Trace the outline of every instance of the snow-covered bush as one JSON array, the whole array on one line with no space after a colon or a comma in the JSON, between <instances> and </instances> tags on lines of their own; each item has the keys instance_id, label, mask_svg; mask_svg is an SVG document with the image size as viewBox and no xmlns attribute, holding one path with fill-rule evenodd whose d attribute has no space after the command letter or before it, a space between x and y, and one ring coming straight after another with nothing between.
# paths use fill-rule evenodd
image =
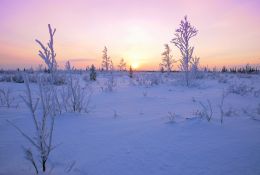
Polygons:
<instances>
[{"instance_id":1,"label":"snow-covered bush","mask_svg":"<svg viewBox=\"0 0 260 175\"><path fill-rule=\"evenodd\" d=\"M218 81L219 83L223 83L224 84L228 83L228 79L227 76L219 76Z\"/></svg>"},{"instance_id":2,"label":"snow-covered bush","mask_svg":"<svg viewBox=\"0 0 260 175\"><path fill-rule=\"evenodd\" d=\"M135 85L149 87L161 84L162 82L163 84L163 80L161 74L157 74L153 73L145 74L145 73L143 74L136 74L135 78L134 76L134 81L132 81L133 85Z\"/></svg>"},{"instance_id":3,"label":"snow-covered bush","mask_svg":"<svg viewBox=\"0 0 260 175\"><path fill-rule=\"evenodd\" d=\"M244 83L238 83L240 84L234 83L236 84L231 84L228 88L228 92L231 93L237 94L242 96L253 93L254 87L252 87Z\"/></svg>"},{"instance_id":4,"label":"snow-covered bush","mask_svg":"<svg viewBox=\"0 0 260 175\"><path fill-rule=\"evenodd\" d=\"M211 102L208 100L207 99L206 103L201 101L198 101L194 99L194 102L197 102L199 104L200 108L201 109L199 109L196 111L195 111L194 115L200 117L198 118L205 119L203 118L207 119L208 123L211 120L213 113Z\"/></svg>"},{"instance_id":5,"label":"snow-covered bush","mask_svg":"<svg viewBox=\"0 0 260 175\"><path fill-rule=\"evenodd\" d=\"M89 102L90 104L91 93L87 91L87 88L80 85L80 82L78 77L73 76L69 61L66 67L68 74L68 76L66 76L66 85L62 87L61 92L61 96L63 104L63 106L66 112L81 112L83 111L88 112Z\"/></svg>"},{"instance_id":6,"label":"snow-covered bush","mask_svg":"<svg viewBox=\"0 0 260 175\"><path fill-rule=\"evenodd\" d=\"M11 82L12 80L12 76L7 74L5 74L0 77L0 82Z\"/></svg>"},{"instance_id":7,"label":"snow-covered bush","mask_svg":"<svg viewBox=\"0 0 260 175\"><path fill-rule=\"evenodd\" d=\"M24 83L23 77L21 73L20 72L16 72L12 77L12 81L16 83Z\"/></svg>"},{"instance_id":8,"label":"snow-covered bush","mask_svg":"<svg viewBox=\"0 0 260 175\"><path fill-rule=\"evenodd\" d=\"M60 74L56 73L54 77L52 78L54 78L53 83L55 85L62 85L66 83L66 76L64 74ZM49 82L51 82L51 79L49 79Z\"/></svg>"},{"instance_id":9,"label":"snow-covered bush","mask_svg":"<svg viewBox=\"0 0 260 175\"><path fill-rule=\"evenodd\" d=\"M175 122L177 115L176 114L172 112L168 112L168 119L170 123L175 123Z\"/></svg>"},{"instance_id":10,"label":"snow-covered bush","mask_svg":"<svg viewBox=\"0 0 260 175\"><path fill-rule=\"evenodd\" d=\"M103 88L102 86L102 91L106 91L111 92L116 88L117 84L117 82L114 76L113 72L111 72L110 75L105 82Z\"/></svg>"},{"instance_id":11,"label":"snow-covered bush","mask_svg":"<svg viewBox=\"0 0 260 175\"><path fill-rule=\"evenodd\" d=\"M30 86L28 77L25 77L26 94L22 98L24 102L30 110L35 130L35 135L31 136L27 134L15 124L9 121L8 122L20 132L29 142L37 151L37 155L35 155L30 147L24 148L25 157L33 166L37 175L40 172L45 172L47 168L46 164L50 154L54 147L52 143L53 139L53 135L55 115L55 100L53 95L51 95L52 91L46 91L41 82L39 82L39 96L35 99L32 94ZM39 109L39 104L41 105L41 109ZM39 157L39 161L37 160Z\"/></svg>"},{"instance_id":12,"label":"snow-covered bush","mask_svg":"<svg viewBox=\"0 0 260 175\"><path fill-rule=\"evenodd\" d=\"M81 87L80 83L78 78L68 78L67 83L66 85L62 87L61 92L61 97L63 102L63 106L66 112L81 112L83 111L88 112L89 108L90 99L91 97L91 93L89 92L87 92L87 88L85 87Z\"/></svg>"}]
</instances>

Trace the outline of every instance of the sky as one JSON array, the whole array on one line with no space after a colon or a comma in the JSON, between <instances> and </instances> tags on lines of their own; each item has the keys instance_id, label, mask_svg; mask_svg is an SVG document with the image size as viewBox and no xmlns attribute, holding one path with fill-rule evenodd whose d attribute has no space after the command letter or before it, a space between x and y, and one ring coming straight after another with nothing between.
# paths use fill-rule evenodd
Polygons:
<instances>
[{"instance_id":1,"label":"sky","mask_svg":"<svg viewBox=\"0 0 260 175\"><path fill-rule=\"evenodd\" d=\"M194 55L200 57L200 65L209 67L234 66L247 64L260 64L260 0L139 0L43 0L0 0L0 68L8 69L36 67L40 64L45 64L38 55L39 47L35 41L36 38L45 43L48 41L48 23L57 30L55 36L55 48L57 55L57 60L60 68L64 67L66 61L69 60L74 67L83 68L94 63L99 68L102 60L102 51L106 45L108 50L108 54L117 66L121 58L124 58L129 65L136 65L138 69L149 70L158 70L162 58L161 54L164 50L164 44L168 43L171 47L173 56L176 60L180 60L180 51L170 41L174 36L175 30L185 15L187 15L189 20L199 31L197 36L191 39L191 45L195 46ZM173 68L178 69L177 62Z\"/></svg>"}]
</instances>

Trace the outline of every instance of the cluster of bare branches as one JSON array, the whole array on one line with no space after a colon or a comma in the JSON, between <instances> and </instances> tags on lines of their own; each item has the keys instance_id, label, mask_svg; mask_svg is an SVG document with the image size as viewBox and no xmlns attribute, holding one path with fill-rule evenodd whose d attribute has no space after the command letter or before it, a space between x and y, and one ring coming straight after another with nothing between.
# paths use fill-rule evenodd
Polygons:
<instances>
[{"instance_id":1,"label":"cluster of bare branches","mask_svg":"<svg viewBox=\"0 0 260 175\"><path fill-rule=\"evenodd\" d=\"M206 103L201 101L198 101L194 99L194 102L197 102L201 108L202 109L197 110L195 113L195 115L201 118L201 119L206 118L208 122L210 121L213 115L212 105L210 101L210 100L207 99Z\"/></svg>"},{"instance_id":2,"label":"cluster of bare branches","mask_svg":"<svg viewBox=\"0 0 260 175\"><path fill-rule=\"evenodd\" d=\"M19 106L16 104L15 106L14 102L15 98L12 96L12 92L10 88L1 88L0 91L0 107L5 107L9 108L11 107L15 107Z\"/></svg>"},{"instance_id":3,"label":"cluster of bare branches","mask_svg":"<svg viewBox=\"0 0 260 175\"><path fill-rule=\"evenodd\" d=\"M43 59L47 66L51 74L53 82L54 80L54 75L56 71L58 66L57 63L56 58L56 54L54 48L54 35L56 31L56 29L52 29L50 24L48 24L49 33L50 37L49 41L46 46L40 41L38 39L34 40L40 45L41 49L40 51L39 49L39 56Z\"/></svg>"},{"instance_id":4,"label":"cluster of bare branches","mask_svg":"<svg viewBox=\"0 0 260 175\"><path fill-rule=\"evenodd\" d=\"M66 67L68 74L66 78L66 84L63 88L62 86L61 95L61 97L63 102L63 106L66 112L79 112L83 111L87 112L88 110L89 105L91 97L91 93L87 93L87 91L86 86L84 89L80 84L79 79L75 77L73 77L71 68L69 60L66 64Z\"/></svg>"}]
</instances>

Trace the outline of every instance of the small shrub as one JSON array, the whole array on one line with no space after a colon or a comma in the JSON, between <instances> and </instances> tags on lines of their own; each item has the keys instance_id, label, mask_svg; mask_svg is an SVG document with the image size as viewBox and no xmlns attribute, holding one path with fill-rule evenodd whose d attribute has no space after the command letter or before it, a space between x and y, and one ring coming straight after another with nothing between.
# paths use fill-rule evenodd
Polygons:
<instances>
[{"instance_id":1,"label":"small shrub","mask_svg":"<svg viewBox=\"0 0 260 175\"><path fill-rule=\"evenodd\" d=\"M12 80L13 82L18 83L24 83L23 76L19 73L15 73L17 74L13 75Z\"/></svg>"},{"instance_id":2,"label":"small shrub","mask_svg":"<svg viewBox=\"0 0 260 175\"><path fill-rule=\"evenodd\" d=\"M208 123L211 120L213 113L211 102L208 100L207 99L207 103L204 103L200 101L194 101L196 102L200 105L201 109L200 109L196 111L195 112L194 114L200 118L203 119L203 118L207 119Z\"/></svg>"},{"instance_id":3,"label":"small shrub","mask_svg":"<svg viewBox=\"0 0 260 175\"><path fill-rule=\"evenodd\" d=\"M8 89L1 88L0 91L0 104L2 107L6 107L8 108L13 107L17 107L17 105L14 105L14 102L15 98L13 97L11 89L7 88Z\"/></svg>"},{"instance_id":4,"label":"small shrub","mask_svg":"<svg viewBox=\"0 0 260 175\"><path fill-rule=\"evenodd\" d=\"M90 69L90 80L95 81L96 81L96 77L97 75L95 65L94 67L93 63Z\"/></svg>"},{"instance_id":5,"label":"small shrub","mask_svg":"<svg viewBox=\"0 0 260 175\"><path fill-rule=\"evenodd\" d=\"M254 87L251 87L246 84L242 83L238 84L233 84L228 87L228 92L231 93L232 93L244 96L245 95L252 93L254 89Z\"/></svg>"},{"instance_id":6,"label":"small shrub","mask_svg":"<svg viewBox=\"0 0 260 175\"><path fill-rule=\"evenodd\" d=\"M175 123L175 122L177 115L175 113L169 112L168 113L168 119L170 123Z\"/></svg>"}]
</instances>

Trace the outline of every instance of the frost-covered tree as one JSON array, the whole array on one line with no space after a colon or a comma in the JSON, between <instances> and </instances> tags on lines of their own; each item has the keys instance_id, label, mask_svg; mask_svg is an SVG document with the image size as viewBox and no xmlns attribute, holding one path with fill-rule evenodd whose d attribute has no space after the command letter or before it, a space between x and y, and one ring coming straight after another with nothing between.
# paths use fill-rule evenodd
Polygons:
<instances>
[{"instance_id":1,"label":"frost-covered tree","mask_svg":"<svg viewBox=\"0 0 260 175\"><path fill-rule=\"evenodd\" d=\"M118 64L119 71L125 71L126 69L126 63L123 58L120 60L119 66Z\"/></svg>"},{"instance_id":2,"label":"frost-covered tree","mask_svg":"<svg viewBox=\"0 0 260 175\"><path fill-rule=\"evenodd\" d=\"M23 100L29 109L33 122L35 134L36 135L32 136L28 135L15 124L9 120L8 122L20 132L29 142L33 146L37 152L37 156L35 156L33 150L30 148L24 148L25 157L33 166L37 174L40 172L45 172L47 168L46 164L50 154L54 147L52 143L53 141L53 136L54 124L56 112L55 113L56 107L52 89L46 88L43 84L41 78L39 78L39 97L34 100L32 92L29 83L29 79L25 75L24 79L26 88L26 92L25 96L21 96ZM36 161L35 157L39 158L39 161L37 159ZM38 164L38 161L40 163L40 167Z\"/></svg>"},{"instance_id":3,"label":"frost-covered tree","mask_svg":"<svg viewBox=\"0 0 260 175\"><path fill-rule=\"evenodd\" d=\"M48 24L48 26L50 38L46 46L40 41L38 39L34 40L40 45L41 49L40 51L39 49L39 53L38 55L43 59L47 66L52 76L52 78L54 78L54 74L57 69L58 66L56 60L56 54L54 48L54 35L56 31L55 27L53 30L50 24Z\"/></svg>"},{"instance_id":4,"label":"frost-covered tree","mask_svg":"<svg viewBox=\"0 0 260 175\"><path fill-rule=\"evenodd\" d=\"M190 46L190 39L195 36L197 35L198 31L196 28L191 25L187 18L187 16L185 16L183 21L182 19L179 27L180 28L176 29L175 37L170 41L178 47L181 53L182 57L180 61L180 69L185 72L185 77L186 85L189 86L189 80L190 64L192 57L194 49L194 47Z\"/></svg>"},{"instance_id":5,"label":"frost-covered tree","mask_svg":"<svg viewBox=\"0 0 260 175\"><path fill-rule=\"evenodd\" d=\"M94 65L92 64L91 68L90 69L90 80L96 81L94 80L96 80L96 76L97 72L96 74L96 69Z\"/></svg>"},{"instance_id":6,"label":"frost-covered tree","mask_svg":"<svg viewBox=\"0 0 260 175\"><path fill-rule=\"evenodd\" d=\"M107 54L107 47L105 46L103 51L102 62L102 67L105 71L109 71L111 68L111 64L112 62L110 58Z\"/></svg>"},{"instance_id":7,"label":"frost-covered tree","mask_svg":"<svg viewBox=\"0 0 260 175\"><path fill-rule=\"evenodd\" d=\"M159 65L164 69L168 72L168 73L172 71L173 67L173 63L175 62L170 53L171 53L171 50L168 44L163 45L165 46L165 50L162 54L163 58L162 59L162 63Z\"/></svg>"}]
</instances>

